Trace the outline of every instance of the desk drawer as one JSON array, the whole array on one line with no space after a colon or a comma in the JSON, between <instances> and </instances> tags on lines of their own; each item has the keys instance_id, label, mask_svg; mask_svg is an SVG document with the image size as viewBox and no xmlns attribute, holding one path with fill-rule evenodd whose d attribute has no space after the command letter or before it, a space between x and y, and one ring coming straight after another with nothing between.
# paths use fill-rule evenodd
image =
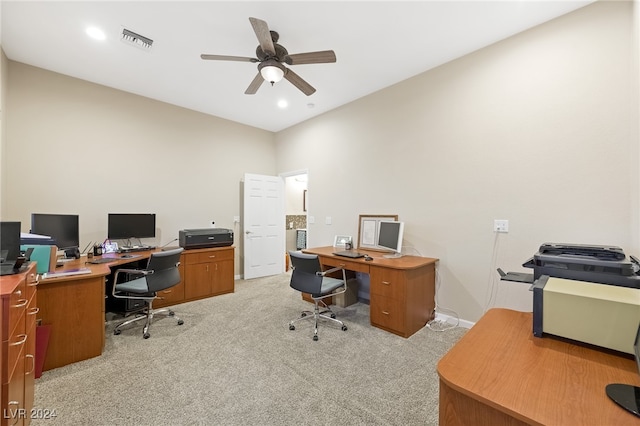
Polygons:
<instances>
[{"instance_id":1,"label":"desk drawer","mask_svg":"<svg viewBox=\"0 0 640 426\"><path fill-rule=\"evenodd\" d=\"M405 332L405 313L404 304L400 301L371 294L370 307L370 321L372 325L381 327L392 331L403 336Z\"/></svg>"},{"instance_id":2,"label":"desk drawer","mask_svg":"<svg viewBox=\"0 0 640 426\"><path fill-rule=\"evenodd\" d=\"M31 300L36 291L36 288L38 284L39 279L39 275L37 275L36 270L35 263L32 263L25 275L25 281L26 279L25 288L25 299Z\"/></svg>"},{"instance_id":3,"label":"desk drawer","mask_svg":"<svg viewBox=\"0 0 640 426\"><path fill-rule=\"evenodd\" d=\"M8 330L9 334L23 334L25 329L24 318L24 312L29 301L26 297L26 284L24 278L11 294L9 297L9 325Z\"/></svg>"},{"instance_id":4,"label":"desk drawer","mask_svg":"<svg viewBox=\"0 0 640 426\"><path fill-rule=\"evenodd\" d=\"M186 253L183 255L185 264L188 265L193 264L215 262L222 260L234 260L234 251L231 249L224 250L212 250L200 252L192 253Z\"/></svg>"},{"instance_id":5,"label":"desk drawer","mask_svg":"<svg viewBox=\"0 0 640 426\"><path fill-rule=\"evenodd\" d=\"M372 266L370 276L370 293L379 295L388 298L392 298L399 301L404 301L406 292L406 280L405 273L402 271Z\"/></svg>"},{"instance_id":6,"label":"desk drawer","mask_svg":"<svg viewBox=\"0 0 640 426\"><path fill-rule=\"evenodd\" d=\"M323 256L321 259L321 263L325 270L335 267L342 267L347 270L352 271L367 273L369 273L370 266L363 262L347 260L343 258Z\"/></svg>"}]
</instances>

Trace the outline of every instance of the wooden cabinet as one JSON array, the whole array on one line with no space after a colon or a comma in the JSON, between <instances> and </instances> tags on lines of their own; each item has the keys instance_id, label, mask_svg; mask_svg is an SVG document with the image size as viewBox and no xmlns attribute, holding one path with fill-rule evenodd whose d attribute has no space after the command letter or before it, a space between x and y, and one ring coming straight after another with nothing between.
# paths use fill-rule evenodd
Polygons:
<instances>
[{"instance_id":1,"label":"wooden cabinet","mask_svg":"<svg viewBox=\"0 0 640 426\"><path fill-rule=\"evenodd\" d=\"M36 273L36 266L33 262L24 273L0 277L0 316L2 320L0 328L0 341L2 346L0 350L1 394L0 400L2 415L0 421L0 425L30 425L29 415L34 402L35 344L36 289L38 277Z\"/></svg>"},{"instance_id":2,"label":"wooden cabinet","mask_svg":"<svg viewBox=\"0 0 640 426\"><path fill-rule=\"evenodd\" d=\"M220 248L196 249L184 251L180 262L184 264L184 300L186 301L198 299L226 293L232 293L234 290L234 247L224 247Z\"/></svg>"},{"instance_id":3,"label":"wooden cabinet","mask_svg":"<svg viewBox=\"0 0 640 426\"><path fill-rule=\"evenodd\" d=\"M372 325L401 336L408 337L423 327L429 320L433 319L435 306L434 298L435 264L429 264L413 269L396 269L371 265L370 270L370 320Z\"/></svg>"}]
</instances>

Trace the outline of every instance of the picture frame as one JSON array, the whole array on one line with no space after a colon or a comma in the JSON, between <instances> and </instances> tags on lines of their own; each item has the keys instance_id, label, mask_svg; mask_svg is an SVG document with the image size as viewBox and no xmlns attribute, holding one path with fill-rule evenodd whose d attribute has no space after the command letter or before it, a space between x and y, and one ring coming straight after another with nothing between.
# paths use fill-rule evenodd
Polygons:
<instances>
[{"instance_id":1,"label":"picture frame","mask_svg":"<svg viewBox=\"0 0 640 426\"><path fill-rule=\"evenodd\" d=\"M352 236L336 235L334 239L334 242L333 247L340 248L345 248L347 243L348 243L353 247Z\"/></svg>"},{"instance_id":2,"label":"picture frame","mask_svg":"<svg viewBox=\"0 0 640 426\"><path fill-rule=\"evenodd\" d=\"M377 247L376 243L379 231L379 222L384 221L398 221L398 215L375 215L361 214L359 217L358 240L358 248L372 250L382 250Z\"/></svg>"}]
</instances>

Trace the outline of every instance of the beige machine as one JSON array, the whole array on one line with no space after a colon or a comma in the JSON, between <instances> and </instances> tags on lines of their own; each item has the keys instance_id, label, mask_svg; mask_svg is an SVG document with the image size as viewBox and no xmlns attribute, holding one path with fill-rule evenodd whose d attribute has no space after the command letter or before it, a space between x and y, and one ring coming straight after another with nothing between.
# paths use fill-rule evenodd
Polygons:
<instances>
[{"instance_id":1,"label":"beige machine","mask_svg":"<svg viewBox=\"0 0 640 426\"><path fill-rule=\"evenodd\" d=\"M540 337L544 334L550 334L630 354L634 353L633 343L640 323L640 288L634 288L553 277L543 275L533 284L534 298L534 316L533 327L535 336Z\"/></svg>"}]
</instances>

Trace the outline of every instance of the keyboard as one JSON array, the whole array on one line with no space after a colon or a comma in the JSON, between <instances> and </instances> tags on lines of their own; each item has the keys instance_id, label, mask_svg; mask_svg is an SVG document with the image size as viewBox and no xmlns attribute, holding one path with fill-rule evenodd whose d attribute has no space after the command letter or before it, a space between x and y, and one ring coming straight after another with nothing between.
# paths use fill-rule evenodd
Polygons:
<instances>
[{"instance_id":1,"label":"keyboard","mask_svg":"<svg viewBox=\"0 0 640 426\"><path fill-rule=\"evenodd\" d=\"M133 246L129 247L125 246L120 248L118 251L121 253L124 253L142 251L152 250L156 248L155 246Z\"/></svg>"},{"instance_id":2,"label":"keyboard","mask_svg":"<svg viewBox=\"0 0 640 426\"><path fill-rule=\"evenodd\" d=\"M87 263L94 264L100 264L114 262L118 259L116 258L101 258L99 259L93 259L87 262Z\"/></svg>"}]
</instances>

